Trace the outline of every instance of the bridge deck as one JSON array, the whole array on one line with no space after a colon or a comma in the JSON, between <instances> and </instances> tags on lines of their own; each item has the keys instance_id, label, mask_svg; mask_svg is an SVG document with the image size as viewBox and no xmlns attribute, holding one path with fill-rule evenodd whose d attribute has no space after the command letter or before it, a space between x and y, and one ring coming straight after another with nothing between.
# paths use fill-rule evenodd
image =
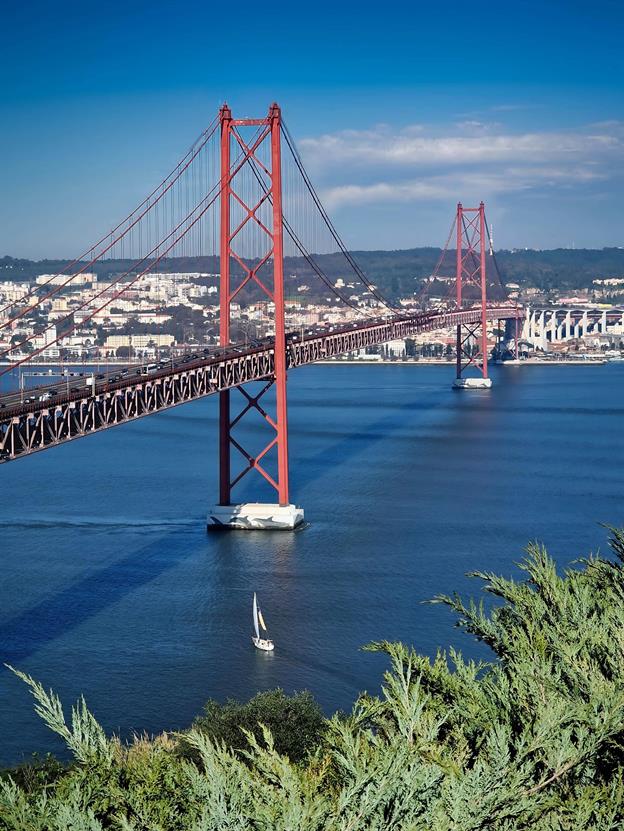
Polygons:
<instances>
[{"instance_id":1,"label":"bridge deck","mask_svg":"<svg viewBox=\"0 0 624 831\"><path fill-rule=\"evenodd\" d=\"M53 401L32 401L20 403L10 401L0 411L0 463L5 462L155 413L236 386L269 378L273 373L273 347L269 345L247 349L233 348L215 356L199 357L174 367L160 368L139 376L131 374L115 381L107 380L96 384L94 395L91 386L63 395L56 396ZM323 360L370 346L460 324L478 323L482 311L478 308L459 312L424 313L337 327L333 331L299 337L296 332L287 334L287 365L289 369ZM523 314L516 306L488 306L487 315L489 320L516 318Z\"/></svg>"}]
</instances>

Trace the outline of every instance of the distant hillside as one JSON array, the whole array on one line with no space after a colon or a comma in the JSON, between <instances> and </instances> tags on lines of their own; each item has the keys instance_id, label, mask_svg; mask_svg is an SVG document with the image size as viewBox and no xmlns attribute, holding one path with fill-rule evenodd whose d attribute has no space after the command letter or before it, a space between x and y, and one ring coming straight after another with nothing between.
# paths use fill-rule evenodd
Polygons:
<instances>
[{"instance_id":1,"label":"distant hillside","mask_svg":"<svg viewBox=\"0 0 624 831\"><path fill-rule=\"evenodd\" d=\"M601 250L585 249L570 249L506 251L496 252L496 261L504 281L517 283L525 287L572 289L588 287L594 278L624 277L624 248L606 248ZM440 249L429 247L394 251L355 251L354 256L367 276L390 298L408 296L418 289L421 281L432 273L440 255ZM29 279L43 273L56 273L67 265L67 261L57 260L34 261L6 256L0 259L0 280ZM287 296L292 296L298 285L305 283L310 287L309 298L321 297L327 294L327 290L311 268L302 258L286 258ZM212 273L218 271L218 259L214 257L189 257L164 260L158 266L158 271L200 271ZM340 278L353 283L353 277L345 267L344 258L339 254L320 255L315 258L321 268L332 281ZM131 261L107 260L91 268L101 277L122 273L132 266ZM453 261L452 251L447 254L450 268Z\"/></svg>"}]
</instances>

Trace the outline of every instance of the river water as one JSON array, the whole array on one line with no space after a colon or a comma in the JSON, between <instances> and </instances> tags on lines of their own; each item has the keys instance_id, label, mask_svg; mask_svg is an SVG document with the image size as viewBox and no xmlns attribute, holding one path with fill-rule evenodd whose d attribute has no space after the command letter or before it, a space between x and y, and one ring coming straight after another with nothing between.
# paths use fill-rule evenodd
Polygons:
<instances>
[{"instance_id":1,"label":"river water","mask_svg":"<svg viewBox=\"0 0 624 831\"><path fill-rule=\"evenodd\" d=\"M149 733L188 726L207 698L248 697L262 688L311 689L326 711L349 708L358 691L378 691L385 660L360 650L369 640L400 639L429 655L451 643L472 656L485 653L454 626L454 617L444 606L422 603L440 592L478 596L479 582L465 575L474 568L512 575L529 539L541 539L561 564L606 547L607 534L599 523L624 524L624 365L493 367L493 390L468 393L451 391L452 366L311 366L292 372L289 378L291 485L293 500L305 508L307 525L296 532L205 533L205 510L216 495L216 398L208 398L0 467L0 659L26 671L60 694L67 706L81 694L108 731ZM0 762L11 763L34 751L62 750L54 736L39 722L23 683L5 669L0 672ZM273 654L260 653L250 644L252 592L257 590L276 648ZM242 500L268 497L251 474L238 494Z\"/></svg>"}]
</instances>

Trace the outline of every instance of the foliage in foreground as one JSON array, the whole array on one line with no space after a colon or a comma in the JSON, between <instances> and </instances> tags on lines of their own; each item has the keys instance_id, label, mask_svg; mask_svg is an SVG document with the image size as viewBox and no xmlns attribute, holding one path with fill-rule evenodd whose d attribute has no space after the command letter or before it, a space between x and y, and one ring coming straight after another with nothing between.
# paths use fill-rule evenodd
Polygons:
<instances>
[{"instance_id":1,"label":"foliage in foreground","mask_svg":"<svg viewBox=\"0 0 624 831\"><path fill-rule=\"evenodd\" d=\"M106 735L81 700L67 722L57 697L23 674L36 700L37 713L65 740L76 761L66 772L56 772L47 786L36 780L27 786L9 778L0 785L0 828L15 831L98 831L103 828L214 831L254 829L290 831L380 829L422 831L610 829L624 827L624 531L615 531L611 540L615 561L592 557L560 577L544 549L533 544L524 563L527 580L519 583L488 574L478 574L489 593L502 602L492 610L456 597L439 598L458 613L460 626L491 647L496 659L487 664L466 663L458 653L439 654L433 662L400 644L378 643L367 648L386 653L390 660L381 697L361 696L349 716L330 719L316 749L298 762L278 752L268 727L259 736L248 730L246 750L235 751L196 724L181 740L195 751L196 761L180 754L180 739L163 735L152 740L138 739L128 745Z\"/></svg>"},{"instance_id":2,"label":"foliage in foreground","mask_svg":"<svg viewBox=\"0 0 624 831\"><path fill-rule=\"evenodd\" d=\"M252 733L258 740L262 739L264 726L270 730L276 751L294 762L300 762L319 746L325 730L326 721L320 707L308 690L288 696L280 688L255 694L248 702L242 703L229 698L224 705L210 698L204 707L204 713L194 721L193 727L206 736L214 743L222 743L243 758L248 746L247 734ZM199 760L195 746L183 740L180 745L180 754Z\"/></svg>"}]
</instances>

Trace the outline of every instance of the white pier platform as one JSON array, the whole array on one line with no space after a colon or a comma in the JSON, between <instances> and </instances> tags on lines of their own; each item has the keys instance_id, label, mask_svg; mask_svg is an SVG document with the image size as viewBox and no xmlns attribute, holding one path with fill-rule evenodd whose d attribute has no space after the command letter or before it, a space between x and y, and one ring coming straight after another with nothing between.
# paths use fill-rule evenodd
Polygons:
<instances>
[{"instance_id":1,"label":"white pier platform","mask_svg":"<svg viewBox=\"0 0 624 831\"><path fill-rule=\"evenodd\" d=\"M492 387L492 380L489 378L484 378L473 377L469 378L457 378L453 384L453 388L458 389L488 389Z\"/></svg>"},{"instance_id":2,"label":"white pier platform","mask_svg":"<svg viewBox=\"0 0 624 831\"><path fill-rule=\"evenodd\" d=\"M236 505L216 505L208 512L207 525L209 529L279 530L292 530L304 521L304 510L292 504L285 506L269 503L244 503Z\"/></svg>"}]
</instances>

